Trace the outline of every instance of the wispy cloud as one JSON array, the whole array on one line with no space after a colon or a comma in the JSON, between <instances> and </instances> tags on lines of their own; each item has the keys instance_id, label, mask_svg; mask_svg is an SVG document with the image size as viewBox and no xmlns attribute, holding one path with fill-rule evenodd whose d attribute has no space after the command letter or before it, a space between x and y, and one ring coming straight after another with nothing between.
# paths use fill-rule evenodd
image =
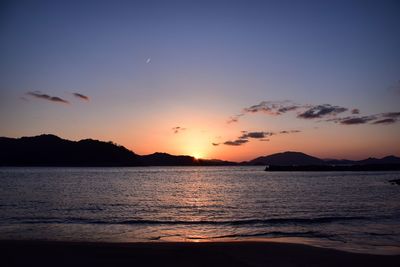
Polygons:
<instances>
[{"instance_id":1,"label":"wispy cloud","mask_svg":"<svg viewBox=\"0 0 400 267\"><path fill-rule=\"evenodd\" d=\"M175 135L176 134L177 134L181 132L181 131L185 131L187 129L179 126L175 126L177 127L173 127L172 129Z\"/></svg>"},{"instance_id":2,"label":"wispy cloud","mask_svg":"<svg viewBox=\"0 0 400 267\"><path fill-rule=\"evenodd\" d=\"M284 130L286 131L281 131L277 133L273 132L265 131L256 131L252 132L246 131L242 131L242 133L239 137L232 141L232 140L225 141L223 144L233 146L240 146L250 142L251 139L255 139L263 142L270 141L269 137L279 134L284 134L297 133L301 131L299 130ZM220 144L218 143L212 143L215 146Z\"/></svg>"},{"instance_id":3,"label":"wispy cloud","mask_svg":"<svg viewBox=\"0 0 400 267\"><path fill-rule=\"evenodd\" d=\"M324 104L320 105L314 106L301 113L296 116L299 118L307 119L311 119L322 118L328 116L335 116L340 113L347 111L348 109L343 107L337 106L333 106L329 104Z\"/></svg>"},{"instance_id":4,"label":"wispy cloud","mask_svg":"<svg viewBox=\"0 0 400 267\"><path fill-rule=\"evenodd\" d=\"M329 119L326 121L331 121L345 125L349 125L366 124L368 123L377 125L378 124L392 124L398 122L400 118L400 112L389 112L385 113L381 113L367 116L353 116L337 118Z\"/></svg>"},{"instance_id":5,"label":"wispy cloud","mask_svg":"<svg viewBox=\"0 0 400 267\"><path fill-rule=\"evenodd\" d=\"M392 124L398 122L400 119L400 112L388 112L386 113L382 113L377 115L378 119L375 121L371 123L373 124Z\"/></svg>"},{"instance_id":6,"label":"wispy cloud","mask_svg":"<svg viewBox=\"0 0 400 267\"><path fill-rule=\"evenodd\" d=\"M239 114L237 115L232 116L228 119L227 123L229 123L227 124L234 123L238 122L240 117L244 116L244 114Z\"/></svg>"},{"instance_id":7,"label":"wispy cloud","mask_svg":"<svg viewBox=\"0 0 400 267\"><path fill-rule=\"evenodd\" d=\"M298 133L302 132L299 130L288 130L290 131L286 130L282 130L284 131L281 131L278 133L283 134Z\"/></svg>"},{"instance_id":8,"label":"wispy cloud","mask_svg":"<svg viewBox=\"0 0 400 267\"><path fill-rule=\"evenodd\" d=\"M341 124L348 125L352 125L363 124L367 123L376 119L376 117L374 116L363 116L359 117L350 117L338 118L333 121L338 122Z\"/></svg>"},{"instance_id":9,"label":"wispy cloud","mask_svg":"<svg viewBox=\"0 0 400 267\"><path fill-rule=\"evenodd\" d=\"M258 104L245 108L244 108L240 114L232 116L228 121L228 123L238 122L240 117L247 115L245 114L262 113L273 116L278 116L290 112L296 111L297 115L296 117L300 119L306 119L310 120L319 119L323 120L317 120L318 123L322 121L339 123L345 125L353 125L370 123L371 124L391 124L400 121L400 112L390 112L371 115L356 116L361 114L360 110L357 108L350 109L346 107L328 104L311 105L307 104L298 104L289 100L282 101L263 101ZM352 116L347 116L339 117L339 115L346 112ZM400 80L396 86L400 87ZM287 131L283 131L280 133L290 133Z\"/></svg>"},{"instance_id":10,"label":"wispy cloud","mask_svg":"<svg viewBox=\"0 0 400 267\"><path fill-rule=\"evenodd\" d=\"M234 146L239 146L244 144L250 141L247 139L237 139L233 141L228 141L224 142L225 145Z\"/></svg>"},{"instance_id":11,"label":"wispy cloud","mask_svg":"<svg viewBox=\"0 0 400 267\"><path fill-rule=\"evenodd\" d=\"M44 94L39 91L32 91L25 93L28 95L37 98L47 100L49 101L62 103L69 104L69 101L66 100L56 96L52 96L45 94Z\"/></svg>"},{"instance_id":12,"label":"wispy cloud","mask_svg":"<svg viewBox=\"0 0 400 267\"><path fill-rule=\"evenodd\" d=\"M289 112L298 111L297 117L304 119L311 119L322 118L330 116L335 116L340 113L348 111L348 108L328 104L312 105L301 105L289 100L285 100L283 101L263 101L258 104L248 107L244 108L242 112L238 115L232 116L228 121L228 123L238 122L240 117L244 116L246 114L262 113L273 116L277 116L282 115ZM354 114L359 114L359 109L353 109L352 112Z\"/></svg>"},{"instance_id":13,"label":"wispy cloud","mask_svg":"<svg viewBox=\"0 0 400 267\"><path fill-rule=\"evenodd\" d=\"M381 113L380 116L386 118L400 118L400 112L389 112L385 113Z\"/></svg>"},{"instance_id":14,"label":"wispy cloud","mask_svg":"<svg viewBox=\"0 0 400 267\"><path fill-rule=\"evenodd\" d=\"M270 115L280 115L289 111L293 111L296 110L302 106L295 104L288 100L284 100L286 101L263 101L256 105L251 106L244 109L243 111L246 113L257 113L259 112L264 113Z\"/></svg>"},{"instance_id":15,"label":"wispy cloud","mask_svg":"<svg viewBox=\"0 0 400 267\"><path fill-rule=\"evenodd\" d=\"M251 138L262 140L263 139L267 139L265 138L274 134L270 132L258 131L260 132L254 132L242 131L242 135L237 138L236 140L232 141L230 140L223 143L226 145L235 146L239 146L248 143Z\"/></svg>"},{"instance_id":16,"label":"wispy cloud","mask_svg":"<svg viewBox=\"0 0 400 267\"><path fill-rule=\"evenodd\" d=\"M240 118L248 114L261 113L273 116L279 116L289 112L295 111L297 119L315 120L318 122L334 122L343 125L358 125L363 124L380 125L384 125L396 123L400 121L400 112L391 112L368 115L360 115L361 113L358 108L349 109L349 108L336 105L326 104L313 105L305 104L298 104L292 101L285 100L283 101L263 101L258 104L245 108L244 108L240 114L230 117L228 123L238 122ZM245 132L234 141L227 141L223 144L239 146L248 142L242 142L239 140L245 140L250 141L249 138L268 139L267 137L276 134L288 134L301 132L299 130L284 130L276 133L264 132ZM347 112L348 116L338 116Z\"/></svg>"},{"instance_id":17,"label":"wispy cloud","mask_svg":"<svg viewBox=\"0 0 400 267\"><path fill-rule=\"evenodd\" d=\"M396 122L398 120L391 118L386 118L388 119L384 119L378 120L373 122L372 124L392 124Z\"/></svg>"},{"instance_id":18,"label":"wispy cloud","mask_svg":"<svg viewBox=\"0 0 400 267\"><path fill-rule=\"evenodd\" d=\"M75 93L77 92L73 93L74 96L82 100L88 101L90 100L89 97L80 93Z\"/></svg>"},{"instance_id":19,"label":"wispy cloud","mask_svg":"<svg viewBox=\"0 0 400 267\"><path fill-rule=\"evenodd\" d=\"M262 131L258 132L250 132L245 131L241 132L244 133L238 138L241 139L247 139L252 138L259 139L266 138L266 137L274 135L274 133L270 132L266 132Z\"/></svg>"},{"instance_id":20,"label":"wispy cloud","mask_svg":"<svg viewBox=\"0 0 400 267\"><path fill-rule=\"evenodd\" d=\"M251 114L254 113L263 113L269 115L276 116L281 115L290 111L294 111L302 107L304 107L293 102L288 100L283 100L285 101L263 101L258 104L247 107L243 109L241 113L230 117L227 122L228 123L234 123L239 121L240 117L241 117L249 113Z\"/></svg>"}]
</instances>

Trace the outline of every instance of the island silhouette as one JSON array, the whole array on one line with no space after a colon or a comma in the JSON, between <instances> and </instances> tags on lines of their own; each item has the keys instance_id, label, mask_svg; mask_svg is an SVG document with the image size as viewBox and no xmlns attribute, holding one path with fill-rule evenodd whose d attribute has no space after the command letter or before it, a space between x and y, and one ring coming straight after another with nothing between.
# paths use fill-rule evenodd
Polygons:
<instances>
[{"instance_id":1,"label":"island silhouette","mask_svg":"<svg viewBox=\"0 0 400 267\"><path fill-rule=\"evenodd\" d=\"M236 162L213 159L197 159L191 156L183 155L173 155L158 152L147 155L139 155L118 144L90 139L86 139L78 141L67 140L51 134L43 134L38 136L16 138L0 137L0 166L77 166L86 167L139 166L227 166L250 165L260 165L267 166L266 170L271 171L343 171L384 170L400 170L400 157L392 156L388 156L380 159L374 158L370 158L358 161L348 160L338 160L332 159L326 160L311 156L301 152L297 152L289 151L256 158L249 161L241 162Z\"/></svg>"}]
</instances>

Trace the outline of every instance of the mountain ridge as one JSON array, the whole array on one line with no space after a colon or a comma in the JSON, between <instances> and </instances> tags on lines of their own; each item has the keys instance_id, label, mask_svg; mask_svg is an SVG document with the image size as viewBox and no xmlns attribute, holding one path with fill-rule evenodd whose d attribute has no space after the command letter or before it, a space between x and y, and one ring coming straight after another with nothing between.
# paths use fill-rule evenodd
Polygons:
<instances>
[{"instance_id":1,"label":"mountain ridge","mask_svg":"<svg viewBox=\"0 0 400 267\"><path fill-rule=\"evenodd\" d=\"M177 156L166 153L158 152L147 155L139 155L118 144L91 139L84 139L77 141L66 140L51 134L44 134L36 136L16 138L0 137L0 166L111 166L195 166L208 166L235 165L239 163L219 160L196 159L192 156L182 155Z\"/></svg>"},{"instance_id":2,"label":"mountain ridge","mask_svg":"<svg viewBox=\"0 0 400 267\"><path fill-rule=\"evenodd\" d=\"M259 165L294 166L355 165L400 164L400 158L393 155L386 156L380 159L374 158L369 158L357 161L343 159L339 160L335 159L324 160L301 152L291 151L282 152L259 157L246 162L234 162L215 159L197 159L191 156L185 155L173 155L162 152L157 152L146 155L139 155L121 145L116 144L110 141L106 142L88 138L77 141L66 140L51 134L44 134L36 136L16 138L0 137L0 166L220 166L243 165Z\"/></svg>"},{"instance_id":3,"label":"mountain ridge","mask_svg":"<svg viewBox=\"0 0 400 267\"><path fill-rule=\"evenodd\" d=\"M282 152L256 158L248 162L251 165L277 165L281 166L290 165L323 165L326 163L320 159L306 154L302 152L286 151L287 152Z\"/></svg>"}]
</instances>

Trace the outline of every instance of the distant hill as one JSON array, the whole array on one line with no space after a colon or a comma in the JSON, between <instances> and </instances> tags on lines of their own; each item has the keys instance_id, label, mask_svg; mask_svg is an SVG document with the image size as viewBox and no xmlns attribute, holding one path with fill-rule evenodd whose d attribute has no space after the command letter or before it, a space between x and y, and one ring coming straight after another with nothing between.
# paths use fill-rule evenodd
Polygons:
<instances>
[{"instance_id":1,"label":"distant hill","mask_svg":"<svg viewBox=\"0 0 400 267\"><path fill-rule=\"evenodd\" d=\"M33 137L24 137L17 139L0 137L0 165L5 166L138 166L143 165L140 156L125 148L117 145L111 142L104 142L88 139L75 142L63 139L53 135L42 135Z\"/></svg>"},{"instance_id":2,"label":"distant hill","mask_svg":"<svg viewBox=\"0 0 400 267\"><path fill-rule=\"evenodd\" d=\"M240 165L259 165L282 166L339 166L362 165L377 165L400 164L400 158L395 156L388 156L380 159L372 158L358 161L346 160L336 160L334 159L324 160L299 152L285 152L259 157L248 162L237 163L215 159L196 159L190 156L177 156L159 152L148 155L139 155L123 147L112 142L105 142L96 140L88 139L77 141L72 141L63 139L54 135L46 134L32 137L13 138L0 137L0 166L217 166Z\"/></svg>"},{"instance_id":3,"label":"distant hill","mask_svg":"<svg viewBox=\"0 0 400 267\"><path fill-rule=\"evenodd\" d=\"M376 158L369 158L362 160L357 161L351 160L344 160L346 159L340 160L326 160L325 162L330 165L375 165L380 164L378 165L391 164L400 164L400 157L398 157L391 155L392 156L387 156L380 159Z\"/></svg>"},{"instance_id":4,"label":"distant hill","mask_svg":"<svg viewBox=\"0 0 400 267\"><path fill-rule=\"evenodd\" d=\"M152 166L208 166L219 166L234 165L238 165L238 163L220 160L214 159L196 159L191 156L181 156L183 155L177 156L164 153L157 152L152 154L142 156L142 160L146 166Z\"/></svg>"},{"instance_id":5,"label":"distant hill","mask_svg":"<svg viewBox=\"0 0 400 267\"><path fill-rule=\"evenodd\" d=\"M364 160L358 161L357 160L357 164L400 164L400 158L392 155L390 156L384 157L380 159L374 158L370 158Z\"/></svg>"},{"instance_id":6,"label":"distant hill","mask_svg":"<svg viewBox=\"0 0 400 267\"><path fill-rule=\"evenodd\" d=\"M12 138L0 137L0 166L194 166L235 165L238 163L216 160L198 160L190 156L176 156L165 153L158 153L142 156L114 143L88 139L77 141L66 140L53 135L45 134L40 136L16 138Z\"/></svg>"},{"instance_id":7,"label":"distant hill","mask_svg":"<svg viewBox=\"0 0 400 267\"><path fill-rule=\"evenodd\" d=\"M157 152L149 155L142 156L142 159L145 164L151 166L175 166L179 165L180 166L187 166L198 165L196 164L196 160L194 157L188 156L176 156L165 153L161 153Z\"/></svg>"},{"instance_id":8,"label":"distant hill","mask_svg":"<svg viewBox=\"0 0 400 267\"><path fill-rule=\"evenodd\" d=\"M299 165L297 166L293 165L289 166L267 165L264 171L275 172L286 171L295 172L299 171L304 172L321 172L344 171L349 171L353 172L366 171L400 171L400 164L368 164L360 165L356 164L354 165Z\"/></svg>"},{"instance_id":9,"label":"distant hill","mask_svg":"<svg viewBox=\"0 0 400 267\"><path fill-rule=\"evenodd\" d=\"M259 157L248 162L245 163L248 165L260 165L283 166L322 166L326 165L337 166L364 165L379 165L400 164L400 157L393 156L393 155L381 158L381 159L374 158L370 158L362 160L357 161L353 160L341 159L340 160L334 159L329 159L325 160L315 157L306 154L301 152L289 152L278 153L266 156Z\"/></svg>"},{"instance_id":10,"label":"distant hill","mask_svg":"<svg viewBox=\"0 0 400 267\"><path fill-rule=\"evenodd\" d=\"M357 162L356 161L344 159L339 159L341 160L335 159L327 159L325 160L324 160L326 164L331 165L353 165Z\"/></svg>"},{"instance_id":11,"label":"distant hill","mask_svg":"<svg viewBox=\"0 0 400 267\"><path fill-rule=\"evenodd\" d=\"M300 166L309 165L324 165L327 163L320 159L306 154L301 152L295 152L287 151L289 152L278 153L267 156L259 157L248 162L249 165L266 165L287 166L296 165Z\"/></svg>"}]
</instances>

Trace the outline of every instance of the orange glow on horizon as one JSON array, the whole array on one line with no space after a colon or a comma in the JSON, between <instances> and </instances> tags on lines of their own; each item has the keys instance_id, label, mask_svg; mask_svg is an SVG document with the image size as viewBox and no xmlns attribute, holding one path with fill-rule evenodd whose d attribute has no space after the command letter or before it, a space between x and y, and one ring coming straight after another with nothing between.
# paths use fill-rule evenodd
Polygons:
<instances>
[{"instance_id":1,"label":"orange glow on horizon","mask_svg":"<svg viewBox=\"0 0 400 267\"><path fill-rule=\"evenodd\" d=\"M237 123L227 124L225 115L217 115L208 110L200 112L183 109L166 110L162 117L158 116L142 118L127 125L123 118L116 119L112 127L102 124L100 128L92 127L78 131L71 127L69 131L53 131L49 132L66 139L77 140L90 138L117 143L140 155L145 155L157 152L163 152L173 155L187 155L203 159L216 159L239 162L251 160L258 157L286 151L297 151L321 158L341 158L360 160L369 157L383 157L389 155L400 155L399 147L394 144L398 138L397 125L385 126L388 131L382 132L382 128L368 125L362 125L355 127L332 124L320 124L314 128L314 122L306 121L296 121L292 122L292 118L283 118L259 116L249 116ZM248 142L239 146L234 146L223 144L229 140L236 140L242 134L241 130L254 131L269 131L279 133L270 137L268 141L261 141L256 138L250 138ZM280 130L296 130L301 130L300 132L291 134L279 134ZM185 129L175 133L173 128L179 126ZM42 132L38 130L26 136L39 134ZM142 125L138 129L136 125Z\"/></svg>"}]
</instances>

